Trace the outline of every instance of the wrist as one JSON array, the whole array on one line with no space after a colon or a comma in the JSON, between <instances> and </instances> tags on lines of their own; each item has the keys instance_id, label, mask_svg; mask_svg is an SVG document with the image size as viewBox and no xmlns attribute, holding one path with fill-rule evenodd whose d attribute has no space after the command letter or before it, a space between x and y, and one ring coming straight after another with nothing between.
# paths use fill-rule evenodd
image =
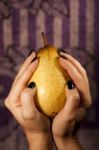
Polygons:
<instances>
[{"instance_id":1,"label":"wrist","mask_svg":"<svg viewBox=\"0 0 99 150\"><path fill-rule=\"evenodd\" d=\"M56 145L59 150L83 150L83 149L78 140L77 137L73 136L68 137L70 136L67 137L63 137L53 136L54 140Z\"/></svg>"},{"instance_id":2,"label":"wrist","mask_svg":"<svg viewBox=\"0 0 99 150\"><path fill-rule=\"evenodd\" d=\"M43 150L51 150L52 148L52 137L51 132L47 132L41 133L42 132L38 133L26 133L26 135L28 142L29 146L29 150L36 150L34 149L38 150L42 149Z\"/></svg>"}]
</instances>

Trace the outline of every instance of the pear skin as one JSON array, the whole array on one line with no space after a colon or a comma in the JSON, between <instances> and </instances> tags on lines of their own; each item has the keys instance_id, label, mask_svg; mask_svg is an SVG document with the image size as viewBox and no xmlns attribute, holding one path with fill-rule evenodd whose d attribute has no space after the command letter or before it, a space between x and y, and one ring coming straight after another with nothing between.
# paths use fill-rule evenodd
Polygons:
<instances>
[{"instance_id":1,"label":"pear skin","mask_svg":"<svg viewBox=\"0 0 99 150\"><path fill-rule=\"evenodd\" d=\"M70 78L66 72L59 63L57 49L52 46L48 45L45 45L44 47L38 50L37 57L39 57L39 64L36 70L30 80L29 83L31 82L35 82L36 84L37 90L35 102L40 111L44 113L46 115L50 117L52 117L56 115L63 107L65 103L66 99L65 89L66 83Z\"/></svg>"}]
</instances>

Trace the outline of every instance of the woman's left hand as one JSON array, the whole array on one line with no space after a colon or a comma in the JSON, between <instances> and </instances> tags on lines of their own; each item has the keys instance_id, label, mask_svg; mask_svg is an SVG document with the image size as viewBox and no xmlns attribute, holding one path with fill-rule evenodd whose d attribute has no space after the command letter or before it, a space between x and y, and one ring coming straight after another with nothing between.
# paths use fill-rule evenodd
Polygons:
<instances>
[{"instance_id":1,"label":"woman's left hand","mask_svg":"<svg viewBox=\"0 0 99 150\"><path fill-rule=\"evenodd\" d=\"M73 126L77 123L75 122L80 122L84 117L86 113L87 107L88 109L91 104L91 96L89 87L89 83L86 71L85 70L77 60L70 55L64 52L65 51L60 51L59 54L60 56L59 61L62 67L64 68L71 78L71 81L68 81L66 85L66 97L67 95L66 103L63 109L57 114L53 120L52 129L53 135L56 142L57 144L57 140L55 139L64 139L64 137L68 139L70 137L74 138L73 137ZM58 144L60 143L58 140Z\"/></svg>"},{"instance_id":2,"label":"woman's left hand","mask_svg":"<svg viewBox=\"0 0 99 150\"><path fill-rule=\"evenodd\" d=\"M86 71L82 66L75 58L68 54L64 52L61 52L60 50L60 54L61 58L60 56L59 61L61 65L66 71L69 75L74 83L78 91L80 96L80 100L82 104L82 105L84 108L88 108L91 104L92 103L91 99L91 95L90 90L89 83ZM63 58L64 56L64 60Z\"/></svg>"}]
</instances>

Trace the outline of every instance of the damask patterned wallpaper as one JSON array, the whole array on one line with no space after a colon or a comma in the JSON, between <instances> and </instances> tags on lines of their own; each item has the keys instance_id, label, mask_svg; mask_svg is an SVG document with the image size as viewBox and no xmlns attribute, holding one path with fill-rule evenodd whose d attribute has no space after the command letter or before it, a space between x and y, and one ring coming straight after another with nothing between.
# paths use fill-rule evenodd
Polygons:
<instances>
[{"instance_id":1,"label":"damask patterned wallpaper","mask_svg":"<svg viewBox=\"0 0 99 150\"><path fill-rule=\"evenodd\" d=\"M36 51L43 45L41 34L42 30L46 34L49 44L53 44L58 48L63 48L80 61L82 65L86 68L88 75L90 83L91 91L93 100L93 104L88 113L87 118L80 128L78 135L79 139L85 148L87 150L95 150L99 150L99 107L99 99L98 101L99 93L98 91L99 87L99 71L98 67L99 61L99 18L98 16L99 12L98 8L99 4L99 0L93 1L95 0L8 0L1 0L0 3L0 150L5 150L9 149L14 150L18 150L27 149L27 142L25 138L24 134L21 128L17 123L8 110L4 107L4 100L7 95L9 91L14 78L21 64L27 56L30 50L33 49Z\"/></svg>"}]
</instances>

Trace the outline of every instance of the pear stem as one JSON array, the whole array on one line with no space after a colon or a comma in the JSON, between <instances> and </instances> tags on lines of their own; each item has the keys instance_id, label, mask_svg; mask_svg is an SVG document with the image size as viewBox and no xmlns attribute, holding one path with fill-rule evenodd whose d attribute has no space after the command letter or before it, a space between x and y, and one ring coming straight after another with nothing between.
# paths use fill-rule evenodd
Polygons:
<instances>
[{"instance_id":1,"label":"pear stem","mask_svg":"<svg viewBox=\"0 0 99 150\"><path fill-rule=\"evenodd\" d=\"M43 42L44 42L44 46L47 46L48 45L46 37L44 33L45 32L42 32Z\"/></svg>"}]
</instances>

